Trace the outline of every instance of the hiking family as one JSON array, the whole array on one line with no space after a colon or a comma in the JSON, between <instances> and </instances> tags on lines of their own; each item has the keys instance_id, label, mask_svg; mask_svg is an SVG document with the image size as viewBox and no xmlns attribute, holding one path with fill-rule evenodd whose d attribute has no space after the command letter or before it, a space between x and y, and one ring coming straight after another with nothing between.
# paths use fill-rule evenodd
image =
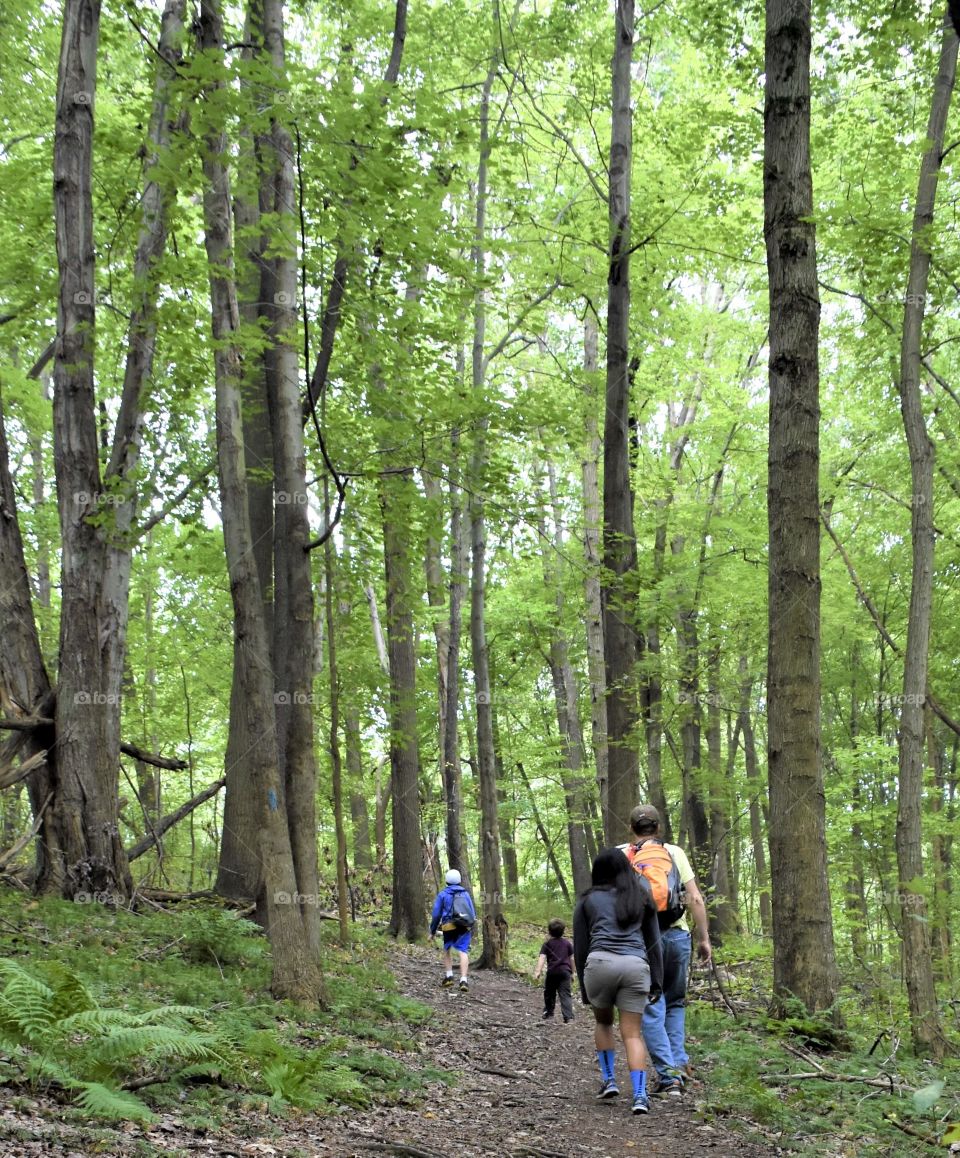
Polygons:
<instances>
[{"instance_id":1,"label":"hiking family","mask_svg":"<svg viewBox=\"0 0 960 1158\"><path fill-rule=\"evenodd\" d=\"M575 970L582 1000L593 1011L595 1049L601 1077L598 1099L618 1097L614 1027L616 1013L630 1077L632 1113L649 1113L651 1093L679 1097L691 1072L685 1041L685 1005L692 944L684 913L689 909L694 921L696 950L702 964L710 963L711 953L706 906L685 851L662 839L662 819L656 807L644 804L632 810L629 820L633 841L600 851L592 865L590 887L579 899L573 914L573 942L566 938L564 921L552 919L533 974L535 981L545 974L543 1020L553 1019L558 998L564 1023L574 1020L571 985ZM468 991L468 955L477 913L459 872L451 868L433 906L430 933L443 932L444 987L454 985L452 950L459 954L459 990Z\"/></svg>"}]
</instances>

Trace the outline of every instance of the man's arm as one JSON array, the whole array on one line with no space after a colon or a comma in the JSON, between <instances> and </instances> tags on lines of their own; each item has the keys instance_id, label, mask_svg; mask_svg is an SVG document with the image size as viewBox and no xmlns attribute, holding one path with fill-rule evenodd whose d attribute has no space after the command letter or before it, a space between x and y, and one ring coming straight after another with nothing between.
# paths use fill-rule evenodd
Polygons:
<instances>
[{"instance_id":1,"label":"man's arm","mask_svg":"<svg viewBox=\"0 0 960 1158\"><path fill-rule=\"evenodd\" d=\"M711 961L712 951L709 936L708 918L704 899L695 880L691 879L684 884L687 904L693 915L696 931L696 944L697 952L700 962L705 965Z\"/></svg>"}]
</instances>

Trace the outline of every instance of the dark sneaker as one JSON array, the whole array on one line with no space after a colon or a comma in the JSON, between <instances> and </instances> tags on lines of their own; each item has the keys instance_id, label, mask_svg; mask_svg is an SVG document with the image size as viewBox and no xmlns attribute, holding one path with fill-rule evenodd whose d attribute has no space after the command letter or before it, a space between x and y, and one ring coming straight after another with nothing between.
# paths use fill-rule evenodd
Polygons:
<instances>
[{"instance_id":1,"label":"dark sneaker","mask_svg":"<svg viewBox=\"0 0 960 1158\"><path fill-rule=\"evenodd\" d=\"M454 983L454 979L452 975L444 977L441 983L441 987L447 988L452 987Z\"/></svg>"},{"instance_id":2,"label":"dark sneaker","mask_svg":"<svg viewBox=\"0 0 960 1158\"><path fill-rule=\"evenodd\" d=\"M469 981L465 978L460 978L458 985L459 992L464 992L468 991L469 987Z\"/></svg>"},{"instance_id":3,"label":"dark sneaker","mask_svg":"<svg viewBox=\"0 0 960 1158\"><path fill-rule=\"evenodd\" d=\"M618 1087L614 1079L605 1079L602 1084L596 1098L600 1100L618 1096L620 1092Z\"/></svg>"},{"instance_id":4,"label":"dark sneaker","mask_svg":"<svg viewBox=\"0 0 960 1158\"><path fill-rule=\"evenodd\" d=\"M632 1108L633 1114L645 1114L649 1112L649 1101L646 1093L640 1093L633 1097Z\"/></svg>"},{"instance_id":5,"label":"dark sneaker","mask_svg":"<svg viewBox=\"0 0 960 1158\"><path fill-rule=\"evenodd\" d=\"M563 1021L566 1023L572 1022L574 1019L573 1015L569 1017L564 1017Z\"/></svg>"},{"instance_id":6,"label":"dark sneaker","mask_svg":"<svg viewBox=\"0 0 960 1158\"><path fill-rule=\"evenodd\" d=\"M548 1020L554 1018L554 1013L551 1011L545 1011L542 1015L542 1020Z\"/></svg>"},{"instance_id":7,"label":"dark sneaker","mask_svg":"<svg viewBox=\"0 0 960 1158\"><path fill-rule=\"evenodd\" d=\"M683 1081L679 1078L671 1077L661 1078L659 1085L655 1093L662 1096L681 1097L683 1092Z\"/></svg>"}]
</instances>

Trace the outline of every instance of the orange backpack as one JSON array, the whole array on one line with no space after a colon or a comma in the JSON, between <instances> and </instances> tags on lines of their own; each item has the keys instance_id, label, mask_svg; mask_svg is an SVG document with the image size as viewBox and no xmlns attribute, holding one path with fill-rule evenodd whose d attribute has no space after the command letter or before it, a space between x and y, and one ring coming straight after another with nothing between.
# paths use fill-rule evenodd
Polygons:
<instances>
[{"instance_id":1,"label":"orange backpack","mask_svg":"<svg viewBox=\"0 0 960 1158\"><path fill-rule=\"evenodd\" d=\"M657 909L660 928L664 929L676 923L684 914L683 888L678 870L671 854L662 841L654 837L647 837L633 844L620 846L637 873L645 878L650 888Z\"/></svg>"}]
</instances>

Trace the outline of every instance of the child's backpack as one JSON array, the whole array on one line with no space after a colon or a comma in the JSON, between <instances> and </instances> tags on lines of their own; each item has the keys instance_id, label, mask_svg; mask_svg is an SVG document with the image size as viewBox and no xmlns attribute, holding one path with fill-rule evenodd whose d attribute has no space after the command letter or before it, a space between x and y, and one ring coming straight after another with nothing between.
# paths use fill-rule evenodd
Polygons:
<instances>
[{"instance_id":1,"label":"child's backpack","mask_svg":"<svg viewBox=\"0 0 960 1158\"><path fill-rule=\"evenodd\" d=\"M444 929L450 928L461 932L471 931L475 924L475 919L472 913L469 898L465 890L460 889L452 894L450 912L444 925Z\"/></svg>"},{"instance_id":2,"label":"child's backpack","mask_svg":"<svg viewBox=\"0 0 960 1158\"><path fill-rule=\"evenodd\" d=\"M650 887L658 913L658 919L661 930L670 926L681 918L684 912L683 888L678 870L672 856L662 841L654 837L649 837L632 844L620 846L637 873L644 877Z\"/></svg>"}]
</instances>

